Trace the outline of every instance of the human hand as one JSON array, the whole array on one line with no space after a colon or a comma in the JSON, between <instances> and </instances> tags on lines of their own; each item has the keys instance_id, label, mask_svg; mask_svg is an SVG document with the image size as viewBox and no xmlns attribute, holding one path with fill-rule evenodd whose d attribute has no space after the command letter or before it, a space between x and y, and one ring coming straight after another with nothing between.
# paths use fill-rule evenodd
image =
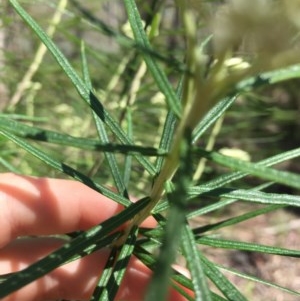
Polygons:
<instances>
[{"instance_id":1,"label":"human hand","mask_svg":"<svg viewBox=\"0 0 300 301\"><path fill-rule=\"evenodd\" d=\"M80 230L85 230L102 222L122 210L122 206L82 184L74 181L54 179L26 177L10 173L0 174L0 275L15 272L23 269L39 259L47 255L65 243L63 239L50 237L28 238L15 238L32 235L41 235L62 234ZM103 269L109 254L109 249L103 249L90 255L57 268L50 273L29 284L16 292L1 300L6 301L19 300L26 301L35 301L64 299L73 300L89 300L96 285L99 275ZM133 256L130 260L121 286L115 300L142 301L152 273L143 263ZM175 289L170 289L169 301L186 301ZM154 227L156 222L152 219L148 219L143 223L143 227Z\"/></svg>"}]
</instances>

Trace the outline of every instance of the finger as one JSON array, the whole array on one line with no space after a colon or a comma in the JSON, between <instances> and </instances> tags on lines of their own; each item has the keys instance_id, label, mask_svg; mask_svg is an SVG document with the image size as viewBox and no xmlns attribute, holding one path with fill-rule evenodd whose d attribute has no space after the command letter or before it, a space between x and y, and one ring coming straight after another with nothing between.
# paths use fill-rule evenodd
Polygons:
<instances>
[{"instance_id":1,"label":"finger","mask_svg":"<svg viewBox=\"0 0 300 301\"><path fill-rule=\"evenodd\" d=\"M43 277L1 300L6 301L20 300L25 301L35 301L65 299L70 300L89 300L96 285L100 273L102 272L109 254L109 250L105 249L60 267ZM11 243L0 251L0 269L1 273L11 273L25 268L37 259L46 255L61 245L64 241L54 238L36 238L34 239L19 239ZM134 257L132 257L127 268L122 284L115 300L118 301L143 301L152 272L147 267ZM171 288L169 301L182 301L187 300L173 289Z\"/></svg>"},{"instance_id":2,"label":"finger","mask_svg":"<svg viewBox=\"0 0 300 301\"><path fill-rule=\"evenodd\" d=\"M9 173L5 174L0 174L0 247L4 245L16 237L26 235L42 235L64 233L87 229L103 221L121 211L123 207L115 202L79 182L67 180L29 177ZM145 223L144 226L156 226L152 219Z\"/></svg>"}]
</instances>

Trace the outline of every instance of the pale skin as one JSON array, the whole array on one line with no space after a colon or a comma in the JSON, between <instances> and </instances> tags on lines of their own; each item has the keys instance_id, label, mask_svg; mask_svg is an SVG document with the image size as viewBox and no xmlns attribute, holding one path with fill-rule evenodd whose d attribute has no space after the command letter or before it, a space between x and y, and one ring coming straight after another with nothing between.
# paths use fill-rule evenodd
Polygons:
<instances>
[{"instance_id":1,"label":"pale skin","mask_svg":"<svg viewBox=\"0 0 300 301\"><path fill-rule=\"evenodd\" d=\"M0 174L0 275L21 270L59 247L65 242L61 239L48 237L19 238L23 236L61 234L68 233L79 230L85 230L98 224L122 210L122 206L80 183L75 181L44 178L37 178L22 176L10 173ZM67 299L68 300L89 300L109 254L109 249L103 249L88 256L53 270L52 272L3 299L1 301L38 301ZM142 301L152 273L147 267L136 258L132 256L122 284L115 301ZM169 301L182 301L187 300L174 290L170 288ZM155 219L149 218L141 225L145 227L155 227ZM181 268L176 268L185 273L186 271Z\"/></svg>"}]
</instances>

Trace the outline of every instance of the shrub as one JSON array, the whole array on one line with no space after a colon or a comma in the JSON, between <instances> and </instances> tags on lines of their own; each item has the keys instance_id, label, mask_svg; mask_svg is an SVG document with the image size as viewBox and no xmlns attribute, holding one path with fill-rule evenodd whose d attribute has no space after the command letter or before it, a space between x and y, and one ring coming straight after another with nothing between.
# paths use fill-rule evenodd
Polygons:
<instances>
[{"instance_id":1,"label":"shrub","mask_svg":"<svg viewBox=\"0 0 300 301\"><path fill-rule=\"evenodd\" d=\"M238 113L243 113L242 108L253 95L276 84L299 77L299 61L297 53L298 9L294 6L297 1L230 1L220 7L203 1L175 1L180 15L180 25L173 31L165 28L168 5L153 1L153 6L146 9L140 4L146 17L144 23L134 0L124 1L130 27L122 31L109 26L75 1L71 1L72 9L64 12L73 15L69 22L85 22L111 38L114 43L114 54L103 49L96 51L94 45L78 44L81 60L82 74L59 49L58 45L16 0L9 0L10 4L52 55L61 71L49 67L47 74L37 71L36 79L44 82L40 90L58 87L52 83L56 75L59 86L66 87L52 94L58 98L53 111L63 117L58 124L53 124L55 116L51 111L49 95L44 95L48 103L39 102L31 85L32 109L45 116L46 120L32 112L19 115L13 114L15 104L0 116L1 143L12 150L8 140L43 162L42 169L33 158L24 157L33 164L18 163L15 158L16 150L4 153L1 160L6 169L23 172L52 175L65 175L82 182L126 207L122 213L87 231L77 235L64 247L27 268L4 279L0 285L1 298L65 263L110 245L118 266L99 277L100 294L96 289L92 300L113 300L117 290L109 279L114 276L118 288L122 280L128 259L133 253L154 271L145 300L165 300L171 278L196 292L194 298L187 296L189 300L247 300L247 296L236 288L222 272L226 270L250 281L259 282L299 296L299 293L252 275L221 266L209 258L205 246L210 246L211 250L226 249L294 257L299 257L300 251L220 237L220 230L231 226L234 232L242 222L290 206L300 206L300 196L273 192L277 184L291 188L292 193L300 188L300 175L272 166L300 157L300 148L281 150L271 156L265 152L250 154L259 161L251 161L249 150L235 150L218 140L233 139L239 124L227 124L236 101ZM172 266L176 259L183 257L191 274L191 280L173 271ZM140 223L151 214L158 220L157 228L150 230L139 228ZM244 214L239 211L227 216L230 205L243 202L262 206L248 206ZM127 230L117 238L109 234L127 219L131 219ZM140 196L138 205L131 206L127 195ZM178 51L169 51L171 41L177 45ZM195 219L200 219L204 224L194 227ZM107 182L116 187L115 191L107 189ZM217 13L208 20L210 10ZM45 144L55 145L45 151ZM215 145L224 147L218 152ZM73 89L69 86L66 78L72 83ZM46 125L38 128L38 122ZM103 67L104 71L97 73Z\"/></svg>"}]
</instances>

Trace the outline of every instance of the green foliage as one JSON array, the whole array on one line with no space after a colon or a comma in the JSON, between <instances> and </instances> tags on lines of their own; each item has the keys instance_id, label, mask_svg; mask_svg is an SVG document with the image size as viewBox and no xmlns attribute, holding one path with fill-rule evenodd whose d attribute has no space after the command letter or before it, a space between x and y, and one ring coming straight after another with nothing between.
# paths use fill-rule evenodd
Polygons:
<instances>
[{"instance_id":1,"label":"green foliage","mask_svg":"<svg viewBox=\"0 0 300 301\"><path fill-rule=\"evenodd\" d=\"M154 271L145 300L166 300L168 288L172 284L181 294L186 294L180 285L194 290L195 297L185 296L190 300L247 300L248 296L235 287L222 273L226 268L209 259L204 248L239 250L299 258L300 252L286 248L226 239L218 236L220 230L229 227L237 228L241 222L290 206L300 207L300 197L295 194L283 194L271 190L278 184L296 190L300 188L300 176L294 172L282 170L271 166L300 157L300 148L285 150L276 148L271 156L262 151L255 163L232 157L217 151L217 147L207 148L203 142L211 136L210 130L220 118L226 118L218 138L230 139L238 124L227 124L226 117L231 115L238 100L279 83L300 77L300 67L293 53L276 50L260 68L259 52L246 62L246 56L234 64L234 46L225 41L213 55L206 50L210 36L198 41L198 13L191 10L187 1L176 1L177 8L181 13L181 30L173 33L164 29L161 16L166 9L165 4L153 6L146 25L142 22L140 11L146 8L132 0L123 1L132 31L128 36L95 17L91 12L73 0L65 12L75 24L84 25L111 38L118 48L115 54L97 50L93 46L72 36L78 48L77 60L73 61L59 49L59 43L49 36L43 28L17 0L9 0L10 5L45 46L60 69L47 70L46 66L40 65L35 81L42 82L41 90L25 105L9 107L0 116L0 163L4 170L47 176L67 176L83 183L123 205L125 210L97 226L82 233L59 249L22 271L2 278L0 285L0 299L59 266L108 246L112 246L112 251L91 300L114 300L132 254L136 256ZM236 212L231 218L225 216L228 205L239 202L262 205L264 207L253 207L243 214ZM178 48L183 49L170 60L167 49L159 43L168 35L177 38ZM300 296L300 293L262 279L231 270L236 275ZM191 280L171 268L177 258L184 258L191 275ZM157 229L145 230L140 228L140 223L151 214L159 221ZM195 217L209 218L214 215L222 217L197 227L192 227L191 223ZM51 71L63 89L53 93L53 104L49 104L49 89L54 89ZM194 176L199 159L206 168L201 176L195 180ZM115 229L130 219L129 227L124 234L114 233ZM132 205L128 195L140 196L141 200ZM107 184L116 187L116 191L109 190ZM80 61L82 75L76 66ZM48 55L44 60L53 63ZM29 89L28 98L35 91ZM22 155L22 163L15 159ZM55 117L60 108L63 113ZM42 105L43 96L48 102Z\"/></svg>"}]
</instances>

